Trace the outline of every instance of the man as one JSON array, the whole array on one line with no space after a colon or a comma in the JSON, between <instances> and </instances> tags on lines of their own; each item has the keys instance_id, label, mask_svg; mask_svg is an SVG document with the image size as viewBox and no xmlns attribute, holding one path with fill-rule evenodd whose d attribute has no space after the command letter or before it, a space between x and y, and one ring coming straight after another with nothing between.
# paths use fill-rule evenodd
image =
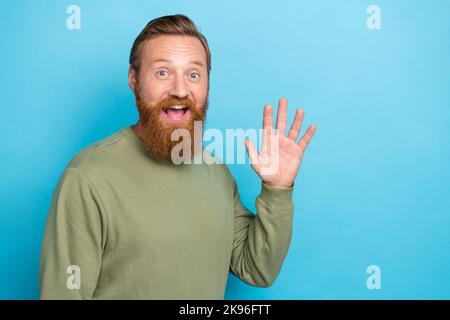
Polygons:
<instances>
[{"instance_id":1,"label":"man","mask_svg":"<svg viewBox=\"0 0 450 320\"><path fill-rule=\"evenodd\" d=\"M262 147L259 153L251 142L245 141L252 167L262 179L261 193L256 200L257 215L252 214L241 202L236 183L225 164L218 162L195 164L175 164L173 150L178 141L172 141L171 134L176 130L185 130L194 136L194 121L204 121L208 104L209 78L211 59L207 42L189 18L183 15L161 17L150 21L134 42L130 56L129 84L135 95L140 117L137 124L126 128L84 149L74 157L65 170L54 192L44 237L40 271L40 293L42 299L223 299L229 271L250 285L261 287L271 286L278 274L290 246L294 205L292 201L293 183L299 169L304 151L316 129L311 125L297 144L304 112L299 108L289 133L285 136L287 99L280 99L277 120L278 133L273 130L273 114L271 105L265 105L263 125L265 134ZM200 154L210 160L214 157L202 148L181 151L192 159ZM276 171L266 170L276 161Z\"/></svg>"}]
</instances>

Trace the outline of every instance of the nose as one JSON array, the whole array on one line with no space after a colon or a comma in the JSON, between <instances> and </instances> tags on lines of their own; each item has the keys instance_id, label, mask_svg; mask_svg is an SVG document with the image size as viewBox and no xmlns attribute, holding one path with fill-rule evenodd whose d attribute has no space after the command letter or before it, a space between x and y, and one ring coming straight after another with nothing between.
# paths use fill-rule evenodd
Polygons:
<instances>
[{"instance_id":1,"label":"nose","mask_svg":"<svg viewBox=\"0 0 450 320\"><path fill-rule=\"evenodd\" d=\"M188 95L188 87L183 77L178 76L174 78L171 89L170 88L169 94L170 96L181 99L186 98Z\"/></svg>"}]
</instances>

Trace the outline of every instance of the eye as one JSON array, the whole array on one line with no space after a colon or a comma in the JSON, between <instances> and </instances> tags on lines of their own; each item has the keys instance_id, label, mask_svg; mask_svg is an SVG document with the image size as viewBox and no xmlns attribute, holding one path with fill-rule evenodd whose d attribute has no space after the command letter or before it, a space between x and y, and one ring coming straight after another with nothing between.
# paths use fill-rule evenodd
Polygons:
<instances>
[{"instance_id":1,"label":"eye","mask_svg":"<svg viewBox=\"0 0 450 320\"><path fill-rule=\"evenodd\" d=\"M200 78L200 74L196 72L194 72L190 74L190 78L194 80L196 80Z\"/></svg>"},{"instance_id":2,"label":"eye","mask_svg":"<svg viewBox=\"0 0 450 320\"><path fill-rule=\"evenodd\" d=\"M164 70L161 70L157 72L157 76L161 78L166 78L168 76L168 72Z\"/></svg>"}]
</instances>

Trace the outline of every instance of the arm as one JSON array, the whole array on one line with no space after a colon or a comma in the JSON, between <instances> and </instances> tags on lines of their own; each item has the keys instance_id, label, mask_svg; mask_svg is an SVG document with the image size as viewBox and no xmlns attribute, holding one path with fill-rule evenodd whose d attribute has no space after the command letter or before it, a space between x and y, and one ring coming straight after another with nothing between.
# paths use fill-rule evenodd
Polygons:
<instances>
[{"instance_id":1,"label":"arm","mask_svg":"<svg viewBox=\"0 0 450 320\"><path fill-rule=\"evenodd\" d=\"M75 168L67 168L60 180L53 195L52 201L44 235L40 265L39 281L40 299L92 299L100 271L102 251L105 241L106 232L101 201L94 187L87 177L82 172Z\"/></svg>"},{"instance_id":2,"label":"arm","mask_svg":"<svg viewBox=\"0 0 450 320\"><path fill-rule=\"evenodd\" d=\"M297 109L296 114L288 134L286 136L287 100L280 98L275 131L273 127L273 113L271 105L266 105L263 114L263 135L261 151L258 153L253 143L246 139L245 143L252 167L262 180L262 190L256 201L257 213L255 217L241 204L236 184L233 180L235 213L234 243L230 269L241 279L250 284L260 286L268 286L273 283L278 274L289 247L292 233L292 223L294 206L291 200L294 182L302 161L303 155L316 130L314 125L309 126L305 134L298 143L296 142L302 125L304 114L303 109Z\"/></svg>"},{"instance_id":3,"label":"arm","mask_svg":"<svg viewBox=\"0 0 450 320\"><path fill-rule=\"evenodd\" d=\"M275 280L280 270L287 253L291 241L294 205L291 199L292 195L293 187L287 188L275 188L262 183L261 192L255 201L257 215L253 215L249 210L245 208L241 202L236 183L234 181L234 233L233 248L230 267L230 271L235 275L248 284L260 287L266 287L271 285Z\"/></svg>"}]
</instances>

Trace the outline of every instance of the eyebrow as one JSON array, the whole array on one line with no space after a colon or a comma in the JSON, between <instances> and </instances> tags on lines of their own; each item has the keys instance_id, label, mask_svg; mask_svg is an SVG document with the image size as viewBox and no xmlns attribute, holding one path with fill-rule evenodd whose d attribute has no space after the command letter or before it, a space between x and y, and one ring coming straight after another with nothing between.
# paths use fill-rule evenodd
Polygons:
<instances>
[{"instance_id":1,"label":"eyebrow","mask_svg":"<svg viewBox=\"0 0 450 320\"><path fill-rule=\"evenodd\" d=\"M158 59L152 60L151 64L159 62L172 62L172 60L168 59L160 58ZM193 60L188 62L191 64L194 64L199 66L204 67L203 63L201 61Z\"/></svg>"}]
</instances>

